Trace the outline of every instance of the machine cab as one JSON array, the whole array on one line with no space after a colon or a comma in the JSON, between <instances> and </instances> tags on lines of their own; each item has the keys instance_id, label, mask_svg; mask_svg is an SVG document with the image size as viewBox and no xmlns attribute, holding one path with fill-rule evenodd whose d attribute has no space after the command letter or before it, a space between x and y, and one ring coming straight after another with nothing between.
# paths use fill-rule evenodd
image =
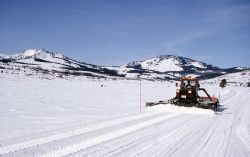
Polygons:
<instances>
[{"instance_id":1,"label":"machine cab","mask_svg":"<svg viewBox=\"0 0 250 157\"><path fill-rule=\"evenodd\" d=\"M198 80L199 79L188 77L182 77L181 80L179 87L179 89L177 89L176 93L176 97L183 98L193 98L197 96L198 92L199 85Z\"/></svg>"}]
</instances>

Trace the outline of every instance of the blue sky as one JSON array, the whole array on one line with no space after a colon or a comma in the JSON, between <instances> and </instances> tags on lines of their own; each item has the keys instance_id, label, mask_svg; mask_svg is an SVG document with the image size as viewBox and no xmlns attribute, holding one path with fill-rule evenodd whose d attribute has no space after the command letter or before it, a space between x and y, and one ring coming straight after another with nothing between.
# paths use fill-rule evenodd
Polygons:
<instances>
[{"instance_id":1,"label":"blue sky","mask_svg":"<svg viewBox=\"0 0 250 157\"><path fill-rule=\"evenodd\" d=\"M179 55L199 60L225 68L235 66L250 66L250 0L187 0L183 1L179 0L0 0L0 53L8 54L17 53L29 48L43 48L54 51L61 52L70 57L87 62L100 65L122 65L134 60L141 60L153 57L162 54L172 54Z\"/></svg>"}]
</instances>

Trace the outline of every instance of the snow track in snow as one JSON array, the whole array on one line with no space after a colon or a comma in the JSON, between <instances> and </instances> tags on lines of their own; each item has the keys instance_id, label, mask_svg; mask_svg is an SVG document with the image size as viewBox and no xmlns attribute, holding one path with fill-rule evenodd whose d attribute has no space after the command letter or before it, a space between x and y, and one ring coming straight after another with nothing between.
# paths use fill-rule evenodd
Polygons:
<instances>
[{"instance_id":1,"label":"snow track in snow","mask_svg":"<svg viewBox=\"0 0 250 157\"><path fill-rule=\"evenodd\" d=\"M141 123L130 126L128 126L124 128L113 132L109 132L91 139L84 141L80 143L75 144L66 146L45 154L40 156L43 157L48 157L61 156L65 156L79 151L94 145L113 139L126 134L139 130L152 125L160 122L172 117L177 116L177 114L172 114L163 116L157 118L142 122Z\"/></svg>"},{"instance_id":2,"label":"snow track in snow","mask_svg":"<svg viewBox=\"0 0 250 157\"><path fill-rule=\"evenodd\" d=\"M1 147L0 148L0 154L3 154L27 148L38 145L44 144L66 138L89 132L103 128L124 123L135 120L137 120L144 117L151 116L154 114L144 113L144 114L138 115L131 117L130 116L118 119L111 120L103 123L85 127L74 130L67 132L60 133L50 136L43 137L39 138L36 138L32 140L26 141L19 143L14 144Z\"/></svg>"}]
</instances>

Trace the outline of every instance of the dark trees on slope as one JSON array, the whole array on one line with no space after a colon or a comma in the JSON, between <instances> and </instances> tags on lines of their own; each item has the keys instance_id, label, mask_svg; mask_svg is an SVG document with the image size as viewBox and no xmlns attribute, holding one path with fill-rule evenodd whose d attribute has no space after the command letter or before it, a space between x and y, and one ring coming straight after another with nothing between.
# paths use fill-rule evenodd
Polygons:
<instances>
[{"instance_id":1,"label":"dark trees on slope","mask_svg":"<svg viewBox=\"0 0 250 157\"><path fill-rule=\"evenodd\" d=\"M226 79L222 79L219 85L220 87L224 88L225 87L227 83Z\"/></svg>"}]
</instances>

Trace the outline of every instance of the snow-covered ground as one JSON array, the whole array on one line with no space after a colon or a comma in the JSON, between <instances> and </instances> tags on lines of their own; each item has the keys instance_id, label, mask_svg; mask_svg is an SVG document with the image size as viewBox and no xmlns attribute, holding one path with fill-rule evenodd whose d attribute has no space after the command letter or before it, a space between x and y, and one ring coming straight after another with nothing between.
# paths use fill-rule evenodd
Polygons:
<instances>
[{"instance_id":1,"label":"snow-covered ground","mask_svg":"<svg viewBox=\"0 0 250 157\"><path fill-rule=\"evenodd\" d=\"M230 74L222 75L222 76L207 80L206 81L206 82L217 83L221 82L222 79L226 79L227 83L232 85L243 86L247 86L247 83L250 83L250 70L245 70L243 71Z\"/></svg>"},{"instance_id":2,"label":"snow-covered ground","mask_svg":"<svg viewBox=\"0 0 250 157\"><path fill-rule=\"evenodd\" d=\"M142 108L140 113L140 82L135 80L115 80L109 79L105 80L77 78L71 79L72 78L64 79L56 78L51 80L12 74L0 73L0 156L72 156L115 156L191 156L250 156L250 88L242 87L227 87L222 90L216 85L201 83L211 94L220 95L221 106L220 111L214 114L201 111L189 112L162 112L158 110L150 111L144 107L145 102L149 102L167 99L174 97L176 88L174 83L142 81L142 96L141 100Z\"/></svg>"}]
</instances>

